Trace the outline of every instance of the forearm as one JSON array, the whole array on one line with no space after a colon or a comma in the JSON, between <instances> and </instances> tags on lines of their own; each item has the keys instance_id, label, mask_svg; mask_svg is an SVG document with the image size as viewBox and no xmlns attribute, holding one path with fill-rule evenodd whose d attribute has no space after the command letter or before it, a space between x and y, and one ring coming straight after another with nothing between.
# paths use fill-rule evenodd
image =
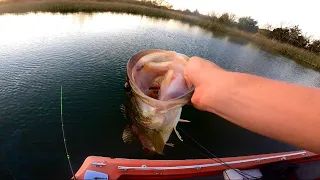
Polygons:
<instances>
[{"instance_id":1,"label":"forearm","mask_svg":"<svg viewBox=\"0 0 320 180\"><path fill-rule=\"evenodd\" d=\"M303 148L320 153L320 89L316 88L306 87L272 80L256 76L239 73L229 73L231 85L218 94L213 95L213 101L208 104L208 110L215 113L236 124L257 133Z\"/></svg>"}]
</instances>

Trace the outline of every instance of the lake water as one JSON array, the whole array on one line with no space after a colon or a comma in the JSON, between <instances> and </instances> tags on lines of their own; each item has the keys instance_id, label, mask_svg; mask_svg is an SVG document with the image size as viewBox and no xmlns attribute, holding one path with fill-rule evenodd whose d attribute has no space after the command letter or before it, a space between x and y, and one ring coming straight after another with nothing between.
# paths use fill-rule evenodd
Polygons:
<instances>
[{"instance_id":1,"label":"lake water","mask_svg":"<svg viewBox=\"0 0 320 180\"><path fill-rule=\"evenodd\" d=\"M144 49L160 49L173 50L191 56L198 56L209 59L224 68L234 71L245 72L279 80L310 86L320 86L320 73L305 68L286 58L272 55L255 47L251 44L229 37L216 36L199 28L190 26L173 20L168 21L151 19L146 17L105 13L97 14L42 14L0 15L0 175L10 171L19 179L69 179L71 175L64 150L60 120L59 101L60 85L64 87L64 113L65 129L70 153L74 169L78 169L85 158L90 155L135 158L168 159L205 158L197 151L201 151L192 141L182 134L185 141L181 144L174 134L170 140L175 144L174 148L166 147L165 156L151 156L143 153L139 144L128 145L123 143L121 137L126 121L118 108L124 99L123 86L125 78L125 66L128 59L137 52ZM230 123L213 114L198 111L191 106L185 106L181 117L193 122L178 125L185 131L216 155L222 157L296 150L296 148L253 133ZM190 147L198 149L193 151Z\"/></svg>"}]
</instances>

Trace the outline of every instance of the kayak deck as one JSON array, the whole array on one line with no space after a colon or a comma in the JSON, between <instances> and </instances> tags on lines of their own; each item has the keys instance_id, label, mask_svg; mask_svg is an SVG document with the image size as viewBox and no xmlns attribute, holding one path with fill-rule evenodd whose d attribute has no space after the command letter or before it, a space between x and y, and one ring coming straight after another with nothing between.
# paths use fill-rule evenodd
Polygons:
<instances>
[{"instance_id":1,"label":"kayak deck","mask_svg":"<svg viewBox=\"0 0 320 180\"><path fill-rule=\"evenodd\" d=\"M293 152L274 153L257 155L233 157L214 159L198 159L176 160L157 160L135 159L114 158L94 156L88 156L76 174L77 179L99 178L110 179L179 179L194 178L222 174L224 170L232 168L244 170L245 169L260 168L269 164L277 162L297 163L314 162L320 160L320 156L308 151L291 151Z\"/></svg>"}]
</instances>

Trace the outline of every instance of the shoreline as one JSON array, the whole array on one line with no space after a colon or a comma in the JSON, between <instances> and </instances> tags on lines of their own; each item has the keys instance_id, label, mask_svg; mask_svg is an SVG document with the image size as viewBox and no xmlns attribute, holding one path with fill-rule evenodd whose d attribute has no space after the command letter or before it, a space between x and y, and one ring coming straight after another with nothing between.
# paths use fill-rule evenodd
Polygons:
<instances>
[{"instance_id":1,"label":"shoreline","mask_svg":"<svg viewBox=\"0 0 320 180\"><path fill-rule=\"evenodd\" d=\"M31 12L35 13L39 12L64 13L70 13L83 12L87 13L104 12L124 13L138 15L142 15L155 18L168 19L172 19L200 27L213 33L223 33L227 35L235 36L243 38L255 44L263 50L275 53L290 59L308 68L311 68L317 71L320 71L320 55L303 49L268 38L258 33L253 34L215 22L210 21L210 19L203 15L186 15L181 11L159 7L153 7L134 2L124 1L115 1L111 0L107 1L99 1L77 0L66 1L52 0L46 1L8 1L0 2L0 15L7 14L21 14Z\"/></svg>"}]
</instances>

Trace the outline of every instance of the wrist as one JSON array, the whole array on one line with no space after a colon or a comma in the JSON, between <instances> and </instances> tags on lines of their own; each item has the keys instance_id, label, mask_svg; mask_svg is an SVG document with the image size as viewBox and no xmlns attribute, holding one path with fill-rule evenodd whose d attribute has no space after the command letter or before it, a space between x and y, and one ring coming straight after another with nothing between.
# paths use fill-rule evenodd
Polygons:
<instances>
[{"instance_id":1,"label":"wrist","mask_svg":"<svg viewBox=\"0 0 320 180\"><path fill-rule=\"evenodd\" d=\"M213 81L203 97L204 107L205 110L211 112L218 114L217 113L225 108L229 108L228 107L230 103L230 100L232 97L237 88L236 81L238 74L238 73L231 72L223 70L219 71L214 72L214 75L212 76L214 81Z\"/></svg>"}]
</instances>

